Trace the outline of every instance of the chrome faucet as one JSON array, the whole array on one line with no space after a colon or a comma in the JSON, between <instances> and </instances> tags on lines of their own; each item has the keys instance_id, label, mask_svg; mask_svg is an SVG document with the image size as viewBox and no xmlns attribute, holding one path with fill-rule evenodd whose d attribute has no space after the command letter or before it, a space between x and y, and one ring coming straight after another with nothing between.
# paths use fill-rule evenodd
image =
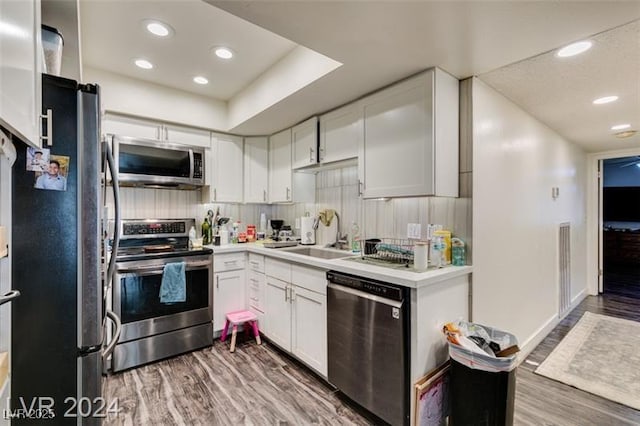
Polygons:
<instances>
[{"instance_id":1,"label":"chrome faucet","mask_svg":"<svg viewBox=\"0 0 640 426\"><path fill-rule=\"evenodd\" d=\"M348 240L347 242L348 235L346 234L341 236L340 229L340 217L339 215L336 211L335 213L337 224L336 239L334 243L330 244L329 244L325 247L330 247L339 249L344 250L348 245Z\"/></svg>"}]
</instances>

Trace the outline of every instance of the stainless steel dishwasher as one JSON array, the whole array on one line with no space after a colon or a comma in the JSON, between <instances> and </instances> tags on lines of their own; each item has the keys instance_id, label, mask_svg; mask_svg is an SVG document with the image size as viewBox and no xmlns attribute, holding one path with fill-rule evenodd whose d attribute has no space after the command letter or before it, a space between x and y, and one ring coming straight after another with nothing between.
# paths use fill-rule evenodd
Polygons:
<instances>
[{"instance_id":1,"label":"stainless steel dishwasher","mask_svg":"<svg viewBox=\"0 0 640 426\"><path fill-rule=\"evenodd\" d=\"M328 366L328 380L345 395L383 420L393 425L404 425L409 423L409 401L408 397L409 357L408 343L409 329L409 306L408 289L365 278L329 271L327 275L328 283L327 308Z\"/></svg>"}]
</instances>

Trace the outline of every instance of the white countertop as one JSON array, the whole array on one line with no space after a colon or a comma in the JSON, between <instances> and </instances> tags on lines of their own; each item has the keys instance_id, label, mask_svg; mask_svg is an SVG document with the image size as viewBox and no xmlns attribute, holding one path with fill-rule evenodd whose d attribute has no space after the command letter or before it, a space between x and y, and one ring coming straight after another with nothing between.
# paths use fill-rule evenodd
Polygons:
<instances>
[{"instance_id":1,"label":"white countertop","mask_svg":"<svg viewBox=\"0 0 640 426\"><path fill-rule=\"evenodd\" d=\"M473 270L472 266L449 266L442 268L435 268L422 272L407 271L355 262L342 259L325 259L289 252L284 248L266 248L260 243L246 243L242 244L232 244L220 246L205 246L213 249L215 254L246 252L259 254L322 269L336 271L404 286L412 288L416 288L433 284L459 276L470 274ZM347 256L358 256L346 251L341 251ZM301 247L314 247L323 249L323 246L297 246Z\"/></svg>"}]
</instances>

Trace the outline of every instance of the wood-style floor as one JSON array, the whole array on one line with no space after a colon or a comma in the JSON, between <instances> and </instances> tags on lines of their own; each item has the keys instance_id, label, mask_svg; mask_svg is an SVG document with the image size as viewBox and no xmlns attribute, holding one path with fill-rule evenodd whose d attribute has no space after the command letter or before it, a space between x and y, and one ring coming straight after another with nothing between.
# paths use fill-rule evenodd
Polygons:
<instances>
[{"instance_id":1,"label":"wood-style floor","mask_svg":"<svg viewBox=\"0 0 640 426\"><path fill-rule=\"evenodd\" d=\"M304 367L271 347L268 343L258 346L252 341L248 340L240 345L234 354L228 353L228 346L217 341L212 347L108 377L105 383L105 397L108 402L118 397L120 412L118 416L107 418L106 425L300 425L319 424L334 425L347 424L366 425L377 423L362 416L339 397L332 388ZM514 423L518 425L596 426L611 425L640 425L640 411L627 407L535 374L535 366L523 361L517 371L517 378ZM568 315L526 359L540 364L577 322L585 311L640 321L640 300L615 294L609 294L597 297L590 296Z\"/></svg>"},{"instance_id":2,"label":"wood-style floor","mask_svg":"<svg viewBox=\"0 0 640 426\"><path fill-rule=\"evenodd\" d=\"M631 297L640 299L640 265L624 264L617 264L610 262L605 264L604 269L603 285L604 293L608 295L615 295Z\"/></svg>"},{"instance_id":3,"label":"wood-style floor","mask_svg":"<svg viewBox=\"0 0 640 426\"><path fill-rule=\"evenodd\" d=\"M108 402L118 398L120 412L117 417L111 416L106 419L105 425L308 425L367 425L372 424L343 402L332 388L304 367L275 350L266 342L259 346L252 339L239 343L235 353L229 353L228 343L217 341L212 347L190 353L107 377L103 394Z\"/></svg>"}]
</instances>

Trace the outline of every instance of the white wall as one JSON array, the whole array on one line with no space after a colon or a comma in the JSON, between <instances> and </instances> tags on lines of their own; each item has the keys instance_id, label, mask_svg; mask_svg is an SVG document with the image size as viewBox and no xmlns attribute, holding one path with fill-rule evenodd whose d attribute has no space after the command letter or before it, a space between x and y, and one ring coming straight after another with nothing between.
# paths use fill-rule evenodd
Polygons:
<instances>
[{"instance_id":1,"label":"white wall","mask_svg":"<svg viewBox=\"0 0 640 426\"><path fill-rule=\"evenodd\" d=\"M160 120L164 122L175 123L223 131L227 129L227 106L225 102L147 82L130 78L106 71L84 66L83 72L84 82L97 83L101 86L101 101L103 110Z\"/></svg>"},{"instance_id":2,"label":"white wall","mask_svg":"<svg viewBox=\"0 0 640 426\"><path fill-rule=\"evenodd\" d=\"M557 321L558 301L558 223L571 222L571 268L572 298L576 301L586 293L586 155L581 149L564 139L478 79L473 79L473 102L473 240L474 244L473 301L472 315L474 321L515 333L521 345L533 346ZM554 201L550 195L553 186L559 187L560 197Z\"/></svg>"}]
</instances>

